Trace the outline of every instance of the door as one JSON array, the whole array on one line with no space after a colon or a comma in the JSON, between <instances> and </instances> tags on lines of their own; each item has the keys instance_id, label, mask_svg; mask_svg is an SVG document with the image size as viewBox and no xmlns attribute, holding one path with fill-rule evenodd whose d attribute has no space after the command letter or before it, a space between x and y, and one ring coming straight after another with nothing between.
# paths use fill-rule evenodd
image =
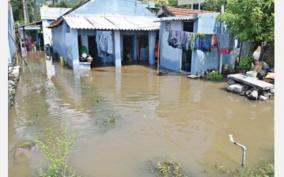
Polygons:
<instances>
[{"instance_id":1,"label":"door","mask_svg":"<svg viewBox=\"0 0 284 177\"><path fill-rule=\"evenodd\" d=\"M191 72L192 55L192 50L190 49L188 50L183 50L182 53L182 70L187 72ZM183 31L189 32L193 32L194 22L192 21L187 21L183 23Z\"/></svg>"},{"instance_id":2,"label":"door","mask_svg":"<svg viewBox=\"0 0 284 177\"><path fill-rule=\"evenodd\" d=\"M123 55L122 62L125 63L131 62L133 59L133 54L134 50L133 52L134 40L133 42L134 36L132 35L123 35Z\"/></svg>"},{"instance_id":3,"label":"door","mask_svg":"<svg viewBox=\"0 0 284 177\"><path fill-rule=\"evenodd\" d=\"M98 65L102 63L102 59L98 57L97 51L97 47L96 43L95 36L88 36L88 49L89 53L93 58L93 60L91 64L91 67L95 67L93 66Z\"/></svg>"}]
</instances>

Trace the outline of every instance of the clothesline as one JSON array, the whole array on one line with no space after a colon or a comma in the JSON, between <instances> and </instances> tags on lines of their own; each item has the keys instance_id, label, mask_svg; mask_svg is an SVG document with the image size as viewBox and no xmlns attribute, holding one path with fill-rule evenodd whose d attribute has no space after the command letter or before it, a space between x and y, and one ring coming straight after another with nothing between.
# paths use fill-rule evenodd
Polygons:
<instances>
[{"instance_id":1,"label":"clothesline","mask_svg":"<svg viewBox=\"0 0 284 177\"><path fill-rule=\"evenodd\" d=\"M213 48L218 48L220 53L225 54L229 54L232 45L231 44L231 40L229 34L223 34L209 33L211 34L205 33L197 33L189 32L174 30L169 30L168 44L174 48L177 48L185 50L190 50L188 49L195 50L201 50L205 52L210 52Z\"/></svg>"}]
</instances>

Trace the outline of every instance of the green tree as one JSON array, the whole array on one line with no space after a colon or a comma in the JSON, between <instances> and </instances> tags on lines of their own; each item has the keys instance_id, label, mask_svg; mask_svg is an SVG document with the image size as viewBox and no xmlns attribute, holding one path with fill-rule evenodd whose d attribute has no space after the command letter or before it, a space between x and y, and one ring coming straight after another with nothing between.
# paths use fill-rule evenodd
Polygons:
<instances>
[{"instance_id":1,"label":"green tree","mask_svg":"<svg viewBox=\"0 0 284 177\"><path fill-rule=\"evenodd\" d=\"M23 6L22 1L18 0L11 0L10 2L12 7L14 19L16 23L22 24L24 23L24 19ZM29 21L32 22L40 19L39 8L38 10L37 0L27 0L27 4L29 17Z\"/></svg>"},{"instance_id":2,"label":"green tree","mask_svg":"<svg viewBox=\"0 0 284 177\"><path fill-rule=\"evenodd\" d=\"M177 0L169 0L169 5L172 6L177 7L178 5L178 4Z\"/></svg>"},{"instance_id":3,"label":"green tree","mask_svg":"<svg viewBox=\"0 0 284 177\"><path fill-rule=\"evenodd\" d=\"M53 4L49 5L49 7L58 7L65 8L72 7L70 4L65 1L59 1L61 2L56 2Z\"/></svg>"},{"instance_id":4,"label":"green tree","mask_svg":"<svg viewBox=\"0 0 284 177\"><path fill-rule=\"evenodd\" d=\"M226 5L227 4L227 0L205 0L203 8L205 9L203 10L215 11L219 12L221 11L221 7L222 5Z\"/></svg>"},{"instance_id":5,"label":"green tree","mask_svg":"<svg viewBox=\"0 0 284 177\"><path fill-rule=\"evenodd\" d=\"M159 6L168 5L169 4L169 0L154 0L155 4Z\"/></svg>"},{"instance_id":6,"label":"green tree","mask_svg":"<svg viewBox=\"0 0 284 177\"><path fill-rule=\"evenodd\" d=\"M234 36L242 41L247 41L249 40L255 43L264 42L262 41L273 42L274 40L274 0L228 0L226 6L225 13L219 16L219 20L224 21L228 26L229 30Z\"/></svg>"}]
</instances>

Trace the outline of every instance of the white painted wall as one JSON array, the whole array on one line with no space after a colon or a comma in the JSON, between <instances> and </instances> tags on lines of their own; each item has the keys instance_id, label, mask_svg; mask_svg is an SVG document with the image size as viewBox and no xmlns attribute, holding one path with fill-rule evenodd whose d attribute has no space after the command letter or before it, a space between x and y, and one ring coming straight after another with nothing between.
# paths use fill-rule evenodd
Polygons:
<instances>
[{"instance_id":1,"label":"white painted wall","mask_svg":"<svg viewBox=\"0 0 284 177\"><path fill-rule=\"evenodd\" d=\"M50 24L52 21L44 20L42 20L42 27L43 33L44 45L48 45L46 44L52 45L52 30L49 28L47 28Z\"/></svg>"}]
</instances>

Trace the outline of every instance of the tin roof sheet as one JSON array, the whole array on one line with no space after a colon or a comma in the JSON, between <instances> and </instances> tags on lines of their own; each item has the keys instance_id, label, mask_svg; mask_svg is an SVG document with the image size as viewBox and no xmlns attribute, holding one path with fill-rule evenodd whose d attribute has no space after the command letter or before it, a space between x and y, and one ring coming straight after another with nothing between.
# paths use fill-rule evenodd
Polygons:
<instances>
[{"instance_id":1,"label":"tin roof sheet","mask_svg":"<svg viewBox=\"0 0 284 177\"><path fill-rule=\"evenodd\" d=\"M70 27L70 28L77 29L90 29L111 30L142 30L146 31L153 30L158 30L160 26L160 22L157 22L158 18L154 17L138 16L69 16L69 15L63 17L66 22Z\"/></svg>"}]
</instances>

